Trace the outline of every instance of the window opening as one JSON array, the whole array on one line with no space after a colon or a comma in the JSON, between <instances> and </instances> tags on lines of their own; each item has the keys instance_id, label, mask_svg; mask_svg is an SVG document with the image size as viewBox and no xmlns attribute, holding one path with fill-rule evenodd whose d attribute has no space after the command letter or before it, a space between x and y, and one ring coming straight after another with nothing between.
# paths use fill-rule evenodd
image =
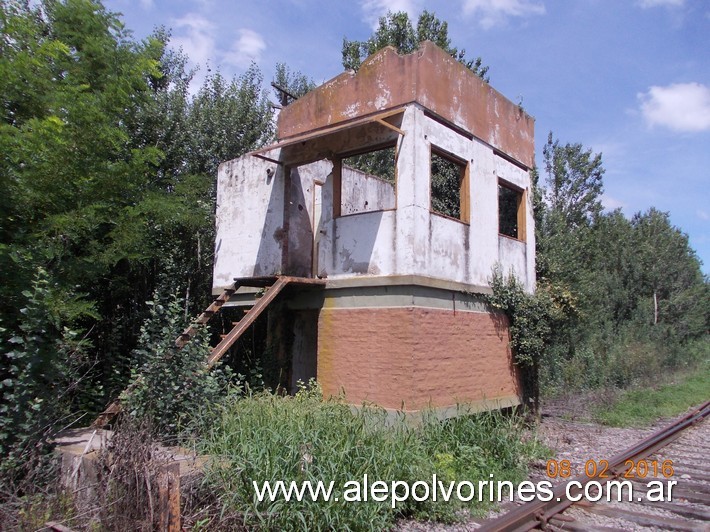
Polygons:
<instances>
[{"instance_id":1,"label":"window opening","mask_svg":"<svg viewBox=\"0 0 710 532\"><path fill-rule=\"evenodd\" d=\"M431 182L431 209L440 214L467 222L469 221L469 215L468 202L469 198L468 181L468 165L446 154L432 149L430 170Z\"/></svg>"},{"instance_id":2,"label":"window opening","mask_svg":"<svg viewBox=\"0 0 710 532\"><path fill-rule=\"evenodd\" d=\"M376 177L394 185L395 181L395 146L392 146L380 149L347 157L342 159L343 165L359 170L369 175Z\"/></svg>"},{"instance_id":3,"label":"window opening","mask_svg":"<svg viewBox=\"0 0 710 532\"><path fill-rule=\"evenodd\" d=\"M392 145L367 152L343 157L341 161L341 167L340 216L376 211L395 209L396 205L395 191L396 171L396 147Z\"/></svg>"},{"instance_id":4,"label":"window opening","mask_svg":"<svg viewBox=\"0 0 710 532\"><path fill-rule=\"evenodd\" d=\"M498 184L498 204L499 226L499 233L506 236L520 240L524 240L524 210L523 191L511 187L501 183Z\"/></svg>"}]
</instances>

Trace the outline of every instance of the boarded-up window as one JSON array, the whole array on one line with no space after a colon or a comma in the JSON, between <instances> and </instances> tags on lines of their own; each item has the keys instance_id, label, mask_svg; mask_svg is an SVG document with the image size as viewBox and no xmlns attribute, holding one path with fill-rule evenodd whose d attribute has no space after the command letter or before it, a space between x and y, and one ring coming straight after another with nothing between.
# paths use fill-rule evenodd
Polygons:
<instances>
[{"instance_id":1,"label":"boarded-up window","mask_svg":"<svg viewBox=\"0 0 710 532\"><path fill-rule=\"evenodd\" d=\"M430 168L431 184L431 211L469 223L469 188L468 169L466 163L444 152L432 147Z\"/></svg>"}]
</instances>

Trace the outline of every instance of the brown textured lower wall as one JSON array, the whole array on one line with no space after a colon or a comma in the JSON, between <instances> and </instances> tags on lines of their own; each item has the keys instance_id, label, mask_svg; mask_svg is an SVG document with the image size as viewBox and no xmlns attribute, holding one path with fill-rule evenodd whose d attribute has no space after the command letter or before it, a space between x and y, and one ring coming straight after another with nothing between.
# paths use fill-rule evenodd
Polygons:
<instances>
[{"instance_id":1,"label":"brown textured lower wall","mask_svg":"<svg viewBox=\"0 0 710 532\"><path fill-rule=\"evenodd\" d=\"M520 394L519 380L512 362L508 339L507 319L499 315L473 312L454 312L450 310L415 307L355 309L354 308L322 308L319 319L317 375L326 395L337 395L344 391L347 401L354 404L372 402L389 409L417 410L430 406L436 408L451 406L460 403L509 398Z\"/></svg>"}]
</instances>

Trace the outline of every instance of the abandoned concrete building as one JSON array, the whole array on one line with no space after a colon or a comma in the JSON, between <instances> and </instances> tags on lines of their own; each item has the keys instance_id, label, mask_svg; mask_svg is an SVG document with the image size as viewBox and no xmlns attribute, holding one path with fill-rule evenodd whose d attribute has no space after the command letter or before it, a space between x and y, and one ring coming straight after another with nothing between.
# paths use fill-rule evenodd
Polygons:
<instances>
[{"instance_id":1,"label":"abandoned concrete building","mask_svg":"<svg viewBox=\"0 0 710 532\"><path fill-rule=\"evenodd\" d=\"M374 403L386 409L416 411L429 407L445 411L464 401L478 408L500 408L520 403L520 380L511 356L506 318L485 306L481 294L490 293L489 280L497 263L505 273L512 271L531 292L535 283L535 249L529 173L534 161L533 118L442 50L428 41L412 54L401 56L392 48L383 49L364 62L358 72L344 72L282 109L278 118L277 143L221 165L218 173L217 226L213 289L226 306L254 306L214 351L210 362L214 362L253 319L248 315L268 314L268 337L283 367L281 385L292 392L299 382L317 378L326 396L342 394L352 404Z\"/></svg>"}]
</instances>

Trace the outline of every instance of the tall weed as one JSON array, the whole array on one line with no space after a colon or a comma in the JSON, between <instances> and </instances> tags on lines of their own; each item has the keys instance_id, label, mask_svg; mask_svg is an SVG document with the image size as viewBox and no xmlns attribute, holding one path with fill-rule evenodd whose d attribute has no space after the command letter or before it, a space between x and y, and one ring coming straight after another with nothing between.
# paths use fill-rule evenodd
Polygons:
<instances>
[{"instance_id":1,"label":"tall weed","mask_svg":"<svg viewBox=\"0 0 710 532\"><path fill-rule=\"evenodd\" d=\"M266 392L226 401L208 422L202 438L203 451L214 457L214 464L207 473L208 482L219 493L223 506L222 516L234 524L267 529L386 529L401 517L455 521L463 509L482 511L485 505L408 500L392 508L391 501L343 502L343 487L349 480L363 481L365 473L371 481L431 481L433 473L441 480L467 481L489 480L492 472L497 479L517 481L524 477L526 460L539 450L534 441L523 438L524 428L519 419L495 414L464 415L443 422L429 414L415 427L402 416L393 420L381 409L367 406L355 411L349 406L336 400L322 401L318 387L311 385L293 397L283 397ZM334 481L334 496L339 498L338 502L311 501L308 497L301 501L257 501L252 482L279 481Z\"/></svg>"}]
</instances>

